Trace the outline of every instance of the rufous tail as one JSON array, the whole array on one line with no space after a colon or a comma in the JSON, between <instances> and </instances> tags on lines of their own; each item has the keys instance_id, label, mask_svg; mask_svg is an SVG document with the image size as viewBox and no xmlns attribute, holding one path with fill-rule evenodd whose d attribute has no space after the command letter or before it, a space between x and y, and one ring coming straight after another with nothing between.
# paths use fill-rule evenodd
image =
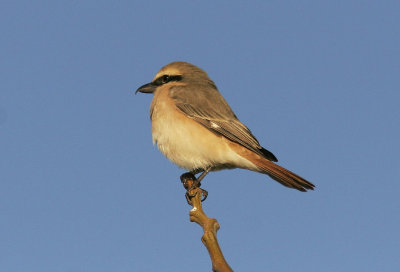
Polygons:
<instances>
[{"instance_id":1,"label":"rufous tail","mask_svg":"<svg viewBox=\"0 0 400 272\"><path fill-rule=\"evenodd\" d=\"M296 189L300 191L305 192L308 190L313 190L315 186L311 183L303 178L292 172L264 158L261 158L251 162L253 162L261 170L260 172L268 175L275 180L285 186Z\"/></svg>"},{"instance_id":2,"label":"rufous tail","mask_svg":"<svg viewBox=\"0 0 400 272\"><path fill-rule=\"evenodd\" d=\"M313 190L315 186L311 183L303 178L292 172L278 165L271 161L266 158L262 157L248 149L237 145L238 144L230 143L230 145L236 153L245 158L257 166L257 171L261 173L269 175L273 179L287 187L296 189L300 191L305 192L308 190Z\"/></svg>"}]
</instances>

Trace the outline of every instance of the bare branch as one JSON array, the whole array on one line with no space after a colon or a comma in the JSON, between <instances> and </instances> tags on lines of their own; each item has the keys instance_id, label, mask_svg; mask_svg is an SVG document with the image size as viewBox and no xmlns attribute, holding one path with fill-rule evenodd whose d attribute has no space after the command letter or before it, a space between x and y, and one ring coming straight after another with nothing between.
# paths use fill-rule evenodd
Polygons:
<instances>
[{"instance_id":1,"label":"bare branch","mask_svg":"<svg viewBox=\"0 0 400 272\"><path fill-rule=\"evenodd\" d=\"M204 212L202 208L202 198L205 194L205 191L198 186L192 187L194 183L196 184L193 179L188 179L187 176L185 182L182 180L187 191L187 197L188 201L193 207L190 212L190 221L199 224L203 229L204 233L201 239L208 251L212 262L212 270L215 272L231 272L233 271L228 264L225 259L222 252L217 239L217 231L219 230L220 226L216 219L208 217Z\"/></svg>"}]
</instances>

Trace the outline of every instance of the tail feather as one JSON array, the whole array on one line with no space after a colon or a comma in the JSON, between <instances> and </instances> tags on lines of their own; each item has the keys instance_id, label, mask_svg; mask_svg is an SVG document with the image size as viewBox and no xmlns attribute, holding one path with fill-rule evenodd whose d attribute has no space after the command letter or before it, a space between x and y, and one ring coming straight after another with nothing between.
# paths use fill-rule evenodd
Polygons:
<instances>
[{"instance_id":1,"label":"tail feather","mask_svg":"<svg viewBox=\"0 0 400 272\"><path fill-rule=\"evenodd\" d=\"M261 172L266 174L283 185L292 188L296 189L300 191L305 192L308 190L313 190L315 186L311 183L303 178L292 172L270 161L263 159L261 163L257 161L255 164L260 168Z\"/></svg>"},{"instance_id":2,"label":"tail feather","mask_svg":"<svg viewBox=\"0 0 400 272\"><path fill-rule=\"evenodd\" d=\"M230 145L236 153L245 158L257 166L257 171L269 175L273 179L287 187L296 189L300 191L305 192L308 190L313 190L315 186L311 183L303 178L292 172L257 154L243 147L237 145L232 142Z\"/></svg>"}]
</instances>

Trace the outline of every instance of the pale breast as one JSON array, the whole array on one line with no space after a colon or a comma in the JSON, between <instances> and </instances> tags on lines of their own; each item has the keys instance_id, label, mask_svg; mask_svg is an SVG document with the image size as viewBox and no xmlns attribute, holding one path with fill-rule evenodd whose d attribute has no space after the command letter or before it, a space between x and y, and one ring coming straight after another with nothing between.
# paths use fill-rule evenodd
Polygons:
<instances>
[{"instance_id":1,"label":"pale breast","mask_svg":"<svg viewBox=\"0 0 400 272\"><path fill-rule=\"evenodd\" d=\"M215 169L242 167L247 164L251 168L255 166L231 150L225 138L215 134L187 116L177 109L171 98L168 96L167 89L161 89L156 92L151 105L152 119L152 129L153 143L157 144L158 148L166 157L179 166L188 170L203 169L209 166L215 166Z\"/></svg>"}]
</instances>

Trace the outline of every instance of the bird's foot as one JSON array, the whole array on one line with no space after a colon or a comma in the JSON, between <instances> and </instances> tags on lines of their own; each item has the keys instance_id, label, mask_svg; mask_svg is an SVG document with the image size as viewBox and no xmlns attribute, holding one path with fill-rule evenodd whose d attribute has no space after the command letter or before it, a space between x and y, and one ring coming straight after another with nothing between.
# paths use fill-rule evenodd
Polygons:
<instances>
[{"instance_id":1,"label":"bird's foot","mask_svg":"<svg viewBox=\"0 0 400 272\"><path fill-rule=\"evenodd\" d=\"M208 192L200 187L201 185L200 181L196 178L194 174L190 172L189 172L182 174L180 178L182 183L184 187L187 191L185 195L187 201L189 205L193 205L191 200L198 192L198 191L193 189L199 189L200 192L202 197L202 201L206 200L207 196L208 196Z\"/></svg>"}]
</instances>

